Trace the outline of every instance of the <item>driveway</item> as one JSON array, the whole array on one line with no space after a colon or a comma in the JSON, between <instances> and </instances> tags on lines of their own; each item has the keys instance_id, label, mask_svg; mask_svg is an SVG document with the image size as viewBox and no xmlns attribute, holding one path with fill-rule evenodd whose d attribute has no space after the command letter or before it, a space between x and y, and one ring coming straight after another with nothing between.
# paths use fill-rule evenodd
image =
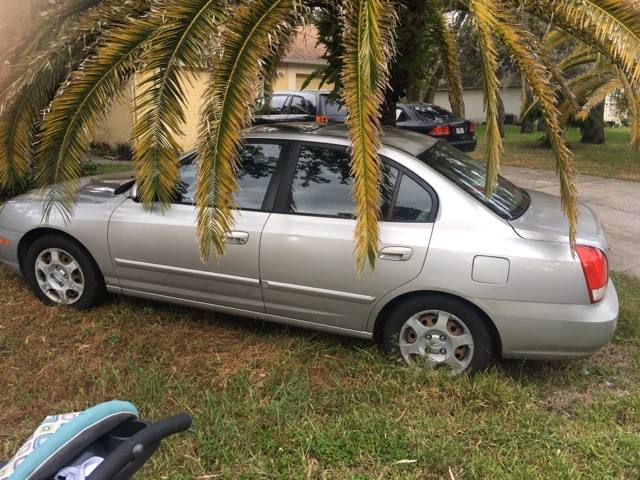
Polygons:
<instances>
[{"instance_id":1,"label":"driveway","mask_svg":"<svg viewBox=\"0 0 640 480\"><path fill-rule=\"evenodd\" d=\"M604 224L611 247L609 259L612 270L628 273L640 277L640 183L582 175L577 175L576 182L580 201L590 206L598 215ZM559 194L559 182L554 172L515 167L503 167L502 172L504 176L520 186L548 193Z\"/></svg>"}]
</instances>

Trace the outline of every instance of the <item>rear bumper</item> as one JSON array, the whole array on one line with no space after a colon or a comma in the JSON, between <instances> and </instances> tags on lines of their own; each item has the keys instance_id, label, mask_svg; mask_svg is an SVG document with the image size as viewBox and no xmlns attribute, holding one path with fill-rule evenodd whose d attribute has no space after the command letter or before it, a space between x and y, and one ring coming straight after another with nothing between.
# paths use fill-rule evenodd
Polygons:
<instances>
[{"instance_id":1,"label":"rear bumper","mask_svg":"<svg viewBox=\"0 0 640 480\"><path fill-rule=\"evenodd\" d=\"M521 358L555 360L588 357L610 342L617 326L619 309L618 296L613 284L610 280L606 298L597 305L573 305L484 300L474 300L489 314L499 332L502 345L502 357L507 358Z\"/></svg>"},{"instance_id":2,"label":"rear bumper","mask_svg":"<svg viewBox=\"0 0 640 480\"><path fill-rule=\"evenodd\" d=\"M20 273L20 269L18 255L18 243L23 234L11 230L0 227L0 263L14 272Z\"/></svg>"},{"instance_id":3,"label":"rear bumper","mask_svg":"<svg viewBox=\"0 0 640 480\"><path fill-rule=\"evenodd\" d=\"M465 152L473 152L476 148L477 144L477 140L475 137L471 139L458 140L450 141L448 143L459 150Z\"/></svg>"}]
</instances>

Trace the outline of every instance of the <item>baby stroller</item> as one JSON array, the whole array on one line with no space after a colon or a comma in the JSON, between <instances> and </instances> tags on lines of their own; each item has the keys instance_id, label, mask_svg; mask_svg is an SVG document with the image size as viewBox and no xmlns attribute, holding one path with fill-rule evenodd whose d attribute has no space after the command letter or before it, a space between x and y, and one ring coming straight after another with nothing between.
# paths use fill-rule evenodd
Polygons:
<instances>
[{"instance_id":1,"label":"baby stroller","mask_svg":"<svg viewBox=\"0 0 640 480\"><path fill-rule=\"evenodd\" d=\"M158 448L162 440L174 434L188 430L191 425L191 417L185 414L175 416L154 424L139 419L137 410L130 402L112 401L94 407L80 413L48 416L8 464L0 462L0 480L126 480L142 467Z\"/></svg>"}]
</instances>

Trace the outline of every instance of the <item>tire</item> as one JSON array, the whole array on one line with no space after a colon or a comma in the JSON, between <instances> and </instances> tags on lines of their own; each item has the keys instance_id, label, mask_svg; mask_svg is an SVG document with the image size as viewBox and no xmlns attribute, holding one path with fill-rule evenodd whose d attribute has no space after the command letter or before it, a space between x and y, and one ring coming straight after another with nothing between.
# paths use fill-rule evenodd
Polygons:
<instances>
[{"instance_id":1,"label":"tire","mask_svg":"<svg viewBox=\"0 0 640 480\"><path fill-rule=\"evenodd\" d=\"M430 294L408 299L396 307L384 325L383 342L385 352L401 358L408 363L434 368L446 365L456 374L481 372L490 365L493 358L493 339L483 317L466 303L451 297L435 294Z\"/></svg>"},{"instance_id":2,"label":"tire","mask_svg":"<svg viewBox=\"0 0 640 480\"><path fill-rule=\"evenodd\" d=\"M79 310L86 310L94 307L103 302L106 295L106 289L103 277L96 263L87 251L78 243L64 236L56 234L47 234L37 239L28 247L22 263L24 275L26 279L36 296L46 305L66 305Z\"/></svg>"}]
</instances>

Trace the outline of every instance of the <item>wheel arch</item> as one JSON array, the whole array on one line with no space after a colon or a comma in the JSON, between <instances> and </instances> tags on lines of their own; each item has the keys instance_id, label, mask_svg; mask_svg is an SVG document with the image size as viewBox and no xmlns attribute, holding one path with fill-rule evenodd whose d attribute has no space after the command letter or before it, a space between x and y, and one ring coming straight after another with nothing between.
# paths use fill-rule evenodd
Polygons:
<instances>
[{"instance_id":1,"label":"wheel arch","mask_svg":"<svg viewBox=\"0 0 640 480\"><path fill-rule=\"evenodd\" d=\"M75 244L82 249L97 270L103 278L101 279L104 281L103 273L94 257L88 249L76 238L66 232L55 228L47 227L39 227L29 231L24 235L23 235L18 244L18 248L17 252L18 256L18 260L21 272L24 276L24 263L27 251L32 244L37 240L47 235L54 235L65 238Z\"/></svg>"},{"instance_id":2,"label":"wheel arch","mask_svg":"<svg viewBox=\"0 0 640 480\"><path fill-rule=\"evenodd\" d=\"M411 298L429 295L436 295L445 298L450 298L465 304L478 313L485 323L488 328L494 344L496 356L500 356L502 351L502 344L500 335L498 330L488 314L480 307L476 304L458 295L446 292L435 290L418 290L404 293L393 298L387 302L379 312L375 319L373 330L373 337L376 342L381 342L384 324L389 315L398 305Z\"/></svg>"}]
</instances>

